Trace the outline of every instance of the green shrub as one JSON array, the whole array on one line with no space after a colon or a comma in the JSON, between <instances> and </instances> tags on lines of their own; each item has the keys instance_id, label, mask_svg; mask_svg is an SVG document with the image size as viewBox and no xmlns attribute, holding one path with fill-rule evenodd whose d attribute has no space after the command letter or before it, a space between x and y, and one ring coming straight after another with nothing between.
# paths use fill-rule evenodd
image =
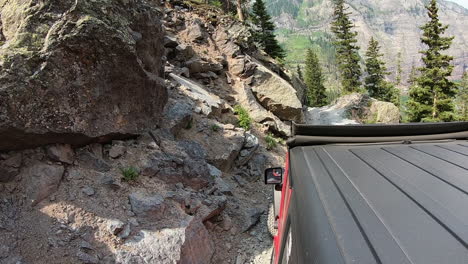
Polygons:
<instances>
[{"instance_id":1,"label":"green shrub","mask_svg":"<svg viewBox=\"0 0 468 264\"><path fill-rule=\"evenodd\" d=\"M267 146L267 150L271 150L275 148L276 148L277 144L277 141L275 137L270 133L268 133L265 138L265 139Z\"/></svg>"},{"instance_id":2,"label":"green shrub","mask_svg":"<svg viewBox=\"0 0 468 264\"><path fill-rule=\"evenodd\" d=\"M137 168L130 166L131 167L122 168L120 169L123 177L123 180L127 182L136 180L139 175L139 171Z\"/></svg>"},{"instance_id":3,"label":"green shrub","mask_svg":"<svg viewBox=\"0 0 468 264\"><path fill-rule=\"evenodd\" d=\"M221 128L219 125L215 124L214 123L211 127L211 130L214 132L218 132Z\"/></svg>"},{"instance_id":4,"label":"green shrub","mask_svg":"<svg viewBox=\"0 0 468 264\"><path fill-rule=\"evenodd\" d=\"M193 127L193 119L190 119L186 125L185 129L189 130L190 129Z\"/></svg>"},{"instance_id":5,"label":"green shrub","mask_svg":"<svg viewBox=\"0 0 468 264\"><path fill-rule=\"evenodd\" d=\"M221 1L217 0L211 0L210 3L212 5L218 8L222 8L223 5L222 5Z\"/></svg>"},{"instance_id":6,"label":"green shrub","mask_svg":"<svg viewBox=\"0 0 468 264\"><path fill-rule=\"evenodd\" d=\"M234 113L238 115L238 122L239 126L245 129L245 130L249 130L251 126L252 120L249 115L247 110L241 106L240 105L236 105L234 108Z\"/></svg>"}]
</instances>

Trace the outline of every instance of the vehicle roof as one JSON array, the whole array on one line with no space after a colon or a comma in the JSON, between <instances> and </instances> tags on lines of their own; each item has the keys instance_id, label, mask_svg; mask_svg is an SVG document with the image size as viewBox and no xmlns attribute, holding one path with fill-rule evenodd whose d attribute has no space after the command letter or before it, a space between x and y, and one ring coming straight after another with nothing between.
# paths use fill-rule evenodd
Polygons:
<instances>
[{"instance_id":1,"label":"vehicle roof","mask_svg":"<svg viewBox=\"0 0 468 264\"><path fill-rule=\"evenodd\" d=\"M297 230L299 247L303 250L301 263L415 263L428 264L435 263L467 264L468 258L468 140L452 140L415 143L411 144L351 144L311 146L297 146L290 150L290 172L294 194L294 201L297 212L295 222Z\"/></svg>"}]
</instances>

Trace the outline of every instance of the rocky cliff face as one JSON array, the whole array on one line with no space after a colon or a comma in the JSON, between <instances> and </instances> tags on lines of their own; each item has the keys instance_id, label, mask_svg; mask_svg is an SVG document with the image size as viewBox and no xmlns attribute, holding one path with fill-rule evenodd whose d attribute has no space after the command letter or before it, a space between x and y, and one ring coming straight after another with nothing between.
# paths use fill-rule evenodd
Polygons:
<instances>
[{"instance_id":1,"label":"rocky cliff face","mask_svg":"<svg viewBox=\"0 0 468 264\"><path fill-rule=\"evenodd\" d=\"M424 6L429 1L421 0L388 0L384 1L374 0L351 0L347 2L358 33L358 41L361 48L361 55L364 54L371 36L377 39L380 43L391 72L396 73L397 55L401 51L404 77L408 77L412 65L421 66L419 50L423 48L420 42L420 27L428 20ZM271 12L276 15L275 20L279 30L280 37L287 47L292 45L296 49L307 49L311 44L309 38L323 48L327 46L320 41L328 42L331 35L329 27L333 11L332 1L300 0L289 1L285 0L266 0ZM453 77L459 80L468 64L468 34L465 28L468 23L468 10L454 3L442 0L438 1L440 9L440 18L442 23L450 26L446 33L455 37L453 44L448 53L456 58L453 63L455 67ZM299 60L295 56L291 60Z\"/></svg>"},{"instance_id":2,"label":"rocky cliff face","mask_svg":"<svg viewBox=\"0 0 468 264\"><path fill-rule=\"evenodd\" d=\"M50 0L46 1L1 1L1 11L0 87L0 151L37 146L52 143L64 143L79 144L88 143L99 138L109 139L139 134L157 125L167 98L167 93L161 78L163 74L163 33L160 20L162 13L145 1L99 1L99 4L87 1L75 1Z\"/></svg>"}]
</instances>

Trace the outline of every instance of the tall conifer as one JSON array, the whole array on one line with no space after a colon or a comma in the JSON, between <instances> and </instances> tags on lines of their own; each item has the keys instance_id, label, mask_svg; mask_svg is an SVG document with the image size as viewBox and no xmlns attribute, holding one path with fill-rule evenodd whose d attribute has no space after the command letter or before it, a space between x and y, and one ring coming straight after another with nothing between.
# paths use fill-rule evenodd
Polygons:
<instances>
[{"instance_id":1,"label":"tall conifer","mask_svg":"<svg viewBox=\"0 0 468 264\"><path fill-rule=\"evenodd\" d=\"M260 47L268 54L274 58L284 59L285 55L285 51L279 46L278 42L275 37L274 32L275 28L274 24L271 20L271 16L267 12L264 2L261 0L255 0L252 9L252 15L251 19L256 28L252 32L253 38L255 42L259 43Z\"/></svg>"},{"instance_id":2,"label":"tall conifer","mask_svg":"<svg viewBox=\"0 0 468 264\"><path fill-rule=\"evenodd\" d=\"M424 66L419 69L420 75L416 80L417 85L413 85L409 93L410 97L408 104L408 112L410 121L415 122L427 122L450 121L457 119L454 111L454 107L453 98L455 97L456 91L454 83L447 78L452 74L453 66L449 64L453 58L441 53L450 47L453 37L444 37L443 35L448 27L439 22L438 8L436 0L431 0L428 6L426 6L430 20L425 25L421 27L423 34L421 38L422 43L426 45L427 49L422 51Z\"/></svg>"},{"instance_id":3,"label":"tall conifer","mask_svg":"<svg viewBox=\"0 0 468 264\"><path fill-rule=\"evenodd\" d=\"M308 91L307 90L308 105L312 107L319 107L323 106L327 104L327 98L325 92L325 88L323 84L323 77L321 68L319 62L318 58L315 52L310 49L309 48L306 55L305 70L305 83L307 87Z\"/></svg>"},{"instance_id":4,"label":"tall conifer","mask_svg":"<svg viewBox=\"0 0 468 264\"><path fill-rule=\"evenodd\" d=\"M397 105L399 104L399 90L395 88L393 84L385 80L385 76L389 74L385 65L385 64L381 58L384 55L380 53L380 47L378 42L372 36L366 53L366 59L365 64L367 75L365 79L365 87L369 93L370 96L379 100L391 102Z\"/></svg>"},{"instance_id":5,"label":"tall conifer","mask_svg":"<svg viewBox=\"0 0 468 264\"><path fill-rule=\"evenodd\" d=\"M341 82L345 92L353 92L358 91L361 84L360 77L361 79L361 71L359 63L360 59L358 52L359 48L356 44L358 39L356 39L357 33L353 30L354 26L352 22L349 18L350 14L345 6L344 0L334 0L334 14L331 29L335 36L334 44L336 47L338 66L341 76Z\"/></svg>"}]
</instances>

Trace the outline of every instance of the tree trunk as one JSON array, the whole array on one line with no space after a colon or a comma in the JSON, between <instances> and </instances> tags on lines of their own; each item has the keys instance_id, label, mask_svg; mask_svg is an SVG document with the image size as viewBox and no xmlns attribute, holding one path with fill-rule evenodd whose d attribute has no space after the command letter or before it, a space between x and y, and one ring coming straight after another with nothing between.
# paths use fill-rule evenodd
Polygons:
<instances>
[{"instance_id":1,"label":"tree trunk","mask_svg":"<svg viewBox=\"0 0 468 264\"><path fill-rule=\"evenodd\" d=\"M242 0L237 0L237 11L239 18L240 21L243 22L244 22L244 16L242 10Z\"/></svg>"},{"instance_id":2,"label":"tree trunk","mask_svg":"<svg viewBox=\"0 0 468 264\"><path fill-rule=\"evenodd\" d=\"M432 117L434 120L437 114L437 91L434 95L433 104L433 108Z\"/></svg>"}]
</instances>

